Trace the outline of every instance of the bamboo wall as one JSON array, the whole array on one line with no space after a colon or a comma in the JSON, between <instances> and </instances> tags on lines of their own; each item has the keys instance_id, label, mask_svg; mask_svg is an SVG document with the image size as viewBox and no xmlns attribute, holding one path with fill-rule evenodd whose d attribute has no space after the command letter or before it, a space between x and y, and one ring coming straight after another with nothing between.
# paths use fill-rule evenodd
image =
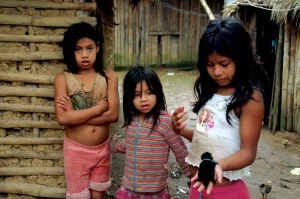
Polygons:
<instances>
[{"instance_id":1,"label":"bamboo wall","mask_svg":"<svg viewBox=\"0 0 300 199\"><path fill-rule=\"evenodd\" d=\"M152 1L144 1L135 9L130 8L127 1L121 0L117 0L116 21L119 25L115 27L114 61L115 67L126 67L136 65L145 65L154 66L195 64L197 60L198 42L209 20L209 19L199 0L166 0L154 1L157 3L152 6ZM214 13L219 14L223 5L223 1L212 0L207 2Z\"/></svg>"},{"instance_id":2,"label":"bamboo wall","mask_svg":"<svg viewBox=\"0 0 300 199\"><path fill-rule=\"evenodd\" d=\"M55 74L64 70L65 66L62 61L62 53L61 42L63 38L63 34L68 26L76 22L85 21L95 25L97 19L89 14L96 9L96 3L75 3L69 0L61 1L18 1L14 0L6 1L0 0L0 123L0 198L64 198L66 186L63 171L63 127L59 126L55 119L53 96L54 98L53 81Z\"/></svg>"},{"instance_id":3,"label":"bamboo wall","mask_svg":"<svg viewBox=\"0 0 300 199\"><path fill-rule=\"evenodd\" d=\"M269 128L273 131L277 130L281 130L292 131L300 133L300 38L299 27L290 24L290 22L286 22L285 24L281 24L278 38L277 53L276 61L275 66L275 72L273 84L273 91L271 107L271 114L270 112L271 119L269 124Z\"/></svg>"},{"instance_id":4,"label":"bamboo wall","mask_svg":"<svg viewBox=\"0 0 300 199\"><path fill-rule=\"evenodd\" d=\"M291 22L289 16L285 24L276 24L271 18L271 12L254 8L250 6L240 6L235 16L239 18L245 27L249 32L251 36L255 54L260 56L262 64L269 77L270 83L266 86L265 95L266 93L265 104L265 120L268 121L268 128L274 132L279 130L300 133L300 40L299 25L295 26L295 21Z\"/></svg>"}]
</instances>

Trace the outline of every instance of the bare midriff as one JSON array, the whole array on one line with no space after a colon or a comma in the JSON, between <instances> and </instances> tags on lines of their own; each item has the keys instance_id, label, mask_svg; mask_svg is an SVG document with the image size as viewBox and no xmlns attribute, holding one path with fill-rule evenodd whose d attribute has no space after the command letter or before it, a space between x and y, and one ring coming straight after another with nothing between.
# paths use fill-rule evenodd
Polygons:
<instances>
[{"instance_id":1,"label":"bare midriff","mask_svg":"<svg viewBox=\"0 0 300 199\"><path fill-rule=\"evenodd\" d=\"M78 126L74 126L70 127L71 126L66 127L65 132L66 136L76 142L83 145L90 146L96 146L100 145L106 141L110 136L110 126L108 125L94 126L96 125L82 125Z\"/></svg>"}]
</instances>

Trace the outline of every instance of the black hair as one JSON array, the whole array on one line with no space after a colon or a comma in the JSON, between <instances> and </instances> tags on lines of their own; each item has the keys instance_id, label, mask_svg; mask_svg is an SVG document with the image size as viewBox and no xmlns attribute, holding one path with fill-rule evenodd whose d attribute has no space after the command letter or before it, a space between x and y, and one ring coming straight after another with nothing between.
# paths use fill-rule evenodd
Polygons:
<instances>
[{"instance_id":1,"label":"black hair","mask_svg":"<svg viewBox=\"0 0 300 199\"><path fill-rule=\"evenodd\" d=\"M157 124L161 110L166 111L167 107L165 98L161 82L156 72L152 68L148 67L137 66L130 69L127 73L124 78L123 87L123 105L124 123L123 127L124 127L130 124L134 115L138 115L139 111L135 107L133 103L133 99L135 98L135 93L136 85L144 80L150 90L150 92L156 95L156 103L152 110L145 116L148 117L153 116L153 124L152 129Z\"/></svg>"},{"instance_id":2,"label":"black hair","mask_svg":"<svg viewBox=\"0 0 300 199\"><path fill-rule=\"evenodd\" d=\"M200 40L199 46L197 68L199 71L200 75L195 82L194 87L194 91L196 98L196 102L194 103L193 112L197 113L200 109L213 95L217 90L219 86L209 75L207 69L207 57L214 52L232 59L236 66L236 70L230 86L235 87L235 91L226 111L226 118L228 123L230 124L229 112L244 104L251 98L255 88L263 94L263 87L260 78L266 75L259 64L256 61L253 52L251 38L249 34L240 23L232 18L225 19L218 19L210 21Z\"/></svg>"},{"instance_id":3,"label":"black hair","mask_svg":"<svg viewBox=\"0 0 300 199\"><path fill-rule=\"evenodd\" d=\"M94 41L97 47L99 47L99 51L97 52L96 59L94 65L93 65L96 72L98 72L107 79L107 77L104 71L103 60L103 39L97 31L91 24L85 22L82 22L71 25L64 34L63 45L63 49L64 61L67 66L67 71L75 74L79 72L79 68L76 63L75 55L74 51L75 51L76 44L80 39L84 38L88 38Z\"/></svg>"}]
</instances>

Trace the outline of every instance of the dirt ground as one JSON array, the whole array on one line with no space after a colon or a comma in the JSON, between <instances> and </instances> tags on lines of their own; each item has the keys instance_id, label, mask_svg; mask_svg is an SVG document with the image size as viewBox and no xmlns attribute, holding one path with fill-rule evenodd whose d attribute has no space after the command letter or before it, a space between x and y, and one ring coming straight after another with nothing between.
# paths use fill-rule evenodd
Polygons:
<instances>
[{"instance_id":1,"label":"dirt ground","mask_svg":"<svg viewBox=\"0 0 300 199\"><path fill-rule=\"evenodd\" d=\"M251 177L244 179L249 189L253 199L258 199L262 198L258 187L259 183L266 181L272 181L272 189L267 199L300 199L300 176L291 174L290 171L295 168L300 168L300 134L288 132L281 132L271 133L265 126L262 131L259 143L257 157L255 162L251 167ZM184 71L182 70L163 69L157 70L162 82L167 102L169 112L180 106L184 106L187 110L191 109L190 102L194 100L193 93L193 85L194 81L197 76L197 72L193 70ZM188 193L187 178L180 174L178 167L173 154L171 152L169 164L169 177L168 181L171 194L174 199L178 198L183 199L188 198ZM120 185L124 166L124 154L113 154L113 167L112 171L113 185L111 190L107 193L106 198L114 198L114 194ZM112 126L112 134L119 134L124 137L124 129L121 128L123 120L123 116L121 111L119 122ZM195 114L189 111L188 127L195 127ZM125 71L118 72L119 80L120 98L122 98L122 83ZM190 143L186 142L188 148ZM121 110L122 108L122 99L121 101Z\"/></svg>"}]
</instances>

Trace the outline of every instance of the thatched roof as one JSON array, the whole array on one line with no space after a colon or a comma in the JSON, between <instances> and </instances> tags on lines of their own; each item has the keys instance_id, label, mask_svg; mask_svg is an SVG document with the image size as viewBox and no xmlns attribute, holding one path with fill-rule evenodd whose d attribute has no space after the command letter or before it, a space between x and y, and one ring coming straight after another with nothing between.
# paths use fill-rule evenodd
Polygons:
<instances>
[{"instance_id":1,"label":"thatched roof","mask_svg":"<svg viewBox=\"0 0 300 199\"><path fill-rule=\"evenodd\" d=\"M272 19L279 23L284 23L285 21L288 17L288 16L292 17L288 20L296 21L296 23L298 23L300 12L300 1L298 0L263 0L268 4L269 4L272 9L271 16Z\"/></svg>"},{"instance_id":2,"label":"thatched roof","mask_svg":"<svg viewBox=\"0 0 300 199\"><path fill-rule=\"evenodd\" d=\"M235 2L225 7L223 11L225 15L229 15L234 12L236 11L239 6L251 6L258 9L262 9L269 10L271 13L271 19L277 22L278 23L283 23L287 20L292 21L300 25L300 0L238 0Z\"/></svg>"}]
</instances>

